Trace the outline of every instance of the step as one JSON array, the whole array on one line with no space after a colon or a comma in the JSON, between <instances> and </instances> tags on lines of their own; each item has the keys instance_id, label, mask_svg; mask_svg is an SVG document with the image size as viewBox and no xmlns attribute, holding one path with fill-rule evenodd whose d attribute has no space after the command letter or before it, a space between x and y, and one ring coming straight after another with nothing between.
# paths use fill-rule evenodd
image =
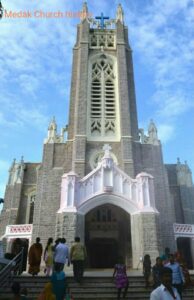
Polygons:
<instances>
[{"instance_id":1,"label":"step","mask_svg":"<svg viewBox=\"0 0 194 300\"><path fill-rule=\"evenodd\" d=\"M82 285L75 283L73 278L74 277L70 276L66 278L68 286L73 295L74 300L117 300L117 290L114 283L114 279L110 276L88 276L84 277ZM31 277L33 276L16 276L13 278L15 282L16 281L20 282L22 287L27 287L29 300L36 300L38 295L43 289L45 283L49 281L49 277L43 276ZM151 288L146 289L144 280L143 276L129 276L129 288L128 293L126 297L127 300L147 300L150 298ZM0 290L0 300L6 300L11 299L11 291L10 287L6 287ZM183 296L183 300L194 300L194 287L184 290Z\"/></svg>"}]
</instances>

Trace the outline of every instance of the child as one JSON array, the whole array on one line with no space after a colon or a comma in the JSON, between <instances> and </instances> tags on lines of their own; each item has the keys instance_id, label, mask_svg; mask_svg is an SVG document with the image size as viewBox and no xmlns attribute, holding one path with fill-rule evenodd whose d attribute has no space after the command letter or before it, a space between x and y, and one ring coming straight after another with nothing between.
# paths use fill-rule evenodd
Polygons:
<instances>
[{"instance_id":1,"label":"child","mask_svg":"<svg viewBox=\"0 0 194 300\"><path fill-rule=\"evenodd\" d=\"M117 290L117 299L119 300L120 298L121 292L124 287L123 298L126 296L129 284L127 275L126 271L126 267L124 263L122 258L119 258L119 263L115 265L113 275L113 279L115 276L115 282Z\"/></svg>"}]
</instances>

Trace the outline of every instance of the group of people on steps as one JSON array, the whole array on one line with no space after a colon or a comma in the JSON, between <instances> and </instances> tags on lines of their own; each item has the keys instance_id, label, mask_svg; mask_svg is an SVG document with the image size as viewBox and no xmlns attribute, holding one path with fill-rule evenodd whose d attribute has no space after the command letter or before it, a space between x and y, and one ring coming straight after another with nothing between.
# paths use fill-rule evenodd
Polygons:
<instances>
[{"instance_id":1,"label":"group of people on steps","mask_svg":"<svg viewBox=\"0 0 194 300\"><path fill-rule=\"evenodd\" d=\"M40 242L40 238L37 238L35 243L29 248L29 273L35 276L40 272L40 266L42 254L45 264L44 272L46 276L50 276L50 281L46 284L42 293L38 296L37 300L64 300L64 296L68 298L67 287L65 283L65 274L63 270L65 265L70 266L71 262L73 265L73 271L75 282L82 284L84 269L84 262L87 256L85 246L80 241L80 237L75 237L75 241L69 250L65 238L57 239L53 245L53 239L49 238L43 254L43 248ZM156 257L156 264L152 267L151 262L150 255L146 254L143 259L143 273L145 280L145 287L147 288L151 286L153 290L150 295L150 300L169 300L173 299L180 300L182 299L182 290L184 284L192 284L188 270L183 262L182 256L178 253L174 254L170 254L169 251L165 251L165 254L160 257ZM122 257L120 257L117 264L114 265L113 278L117 291L117 299L126 298L129 286L129 282L127 274L127 268ZM27 299L26 290L21 295L18 283L14 283L12 288L21 298L14 298L14 300L23 300Z\"/></svg>"}]
</instances>

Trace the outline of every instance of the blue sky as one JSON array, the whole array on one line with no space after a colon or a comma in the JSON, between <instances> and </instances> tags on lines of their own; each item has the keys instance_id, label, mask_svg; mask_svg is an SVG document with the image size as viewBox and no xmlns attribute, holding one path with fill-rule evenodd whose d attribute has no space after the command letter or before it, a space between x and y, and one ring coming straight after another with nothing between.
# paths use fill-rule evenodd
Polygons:
<instances>
[{"instance_id":1,"label":"blue sky","mask_svg":"<svg viewBox=\"0 0 194 300\"><path fill-rule=\"evenodd\" d=\"M48 124L54 115L59 129L68 123L68 110L70 87L72 51L76 36L76 25L80 19L72 18L31 18L27 19L11 18L5 18L0 21L0 132L1 139L0 148L0 197L4 197L5 186L8 178L8 170L14 157L18 162L23 154L25 162L41 162L43 141L47 134ZM123 5L125 16L125 22L129 30L129 38L133 53L139 127L146 130L150 119L154 120L158 128L158 133L162 143L165 163L176 163L176 158L180 157L181 162L187 161L190 167L194 173L194 64L194 0L132 0L128 1L104 0L88 0L89 11L94 17L102 12L111 18L115 18L116 8L119 2ZM33 13L38 9L44 12L63 11L79 12L82 6L82 1L78 0L71 1L63 0L1 0L5 9L15 12L28 10Z\"/></svg>"}]
</instances>

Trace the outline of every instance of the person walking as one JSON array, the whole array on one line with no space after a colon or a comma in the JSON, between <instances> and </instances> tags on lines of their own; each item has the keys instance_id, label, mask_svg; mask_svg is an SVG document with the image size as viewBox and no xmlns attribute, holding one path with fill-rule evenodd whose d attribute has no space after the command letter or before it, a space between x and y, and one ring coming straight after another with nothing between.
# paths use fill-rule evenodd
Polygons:
<instances>
[{"instance_id":1,"label":"person walking","mask_svg":"<svg viewBox=\"0 0 194 300\"><path fill-rule=\"evenodd\" d=\"M60 241L56 247L54 253L54 262L55 266L61 270L63 270L66 263L67 261L68 267L70 264L69 249L67 245L66 244L66 240L65 238L61 238Z\"/></svg>"},{"instance_id":2,"label":"person walking","mask_svg":"<svg viewBox=\"0 0 194 300\"><path fill-rule=\"evenodd\" d=\"M36 239L36 242L30 247L28 256L29 262L29 273L33 275L33 276L38 274L40 272L40 268L41 258L43 250L42 245L40 242L40 238L38 236Z\"/></svg>"},{"instance_id":3,"label":"person walking","mask_svg":"<svg viewBox=\"0 0 194 300\"><path fill-rule=\"evenodd\" d=\"M84 262L87 256L86 249L84 245L80 242L80 237L75 237L74 243L71 248L70 253L70 258L71 262L73 265L73 272L75 281L79 283L82 283L83 276L84 270Z\"/></svg>"},{"instance_id":4,"label":"person walking","mask_svg":"<svg viewBox=\"0 0 194 300\"><path fill-rule=\"evenodd\" d=\"M24 287L22 290L19 282L14 282L11 287L12 293L13 293L13 297L12 300L25 300L29 299L27 297L27 289L25 289L25 294L24 291Z\"/></svg>"},{"instance_id":5,"label":"person walking","mask_svg":"<svg viewBox=\"0 0 194 300\"><path fill-rule=\"evenodd\" d=\"M174 261L176 260L175 259L174 254L170 254L169 261L165 266L166 267L170 268L172 271L172 283L173 285L177 290L180 295L181 300L182 298L182 291L183 285L185 281L183 273L179 263Z\"/></svg>"},{"instance_id":6,"label":"person walking","mask_svg":"<svg viewBox=\"0 0 194 300\"><path fill-rule=\"evenodd\" d=\"M55 265L55 269L52 274L51 279L52 284L53 288L53 293L55 294L56 298L56 300L63 300L66 292L66 286L65 275L64 271L60 269L60 265Z\"/></svg>"},{"instance_id":7,"label":"person walking","mask_svg":"<svg viewBox=\"0 0 194 300\"><path fill-rule=\"evenodd\" d=\"M171 300L175 299L177 300L181 300L180 296L176 289L172 285L172 271L170 268L164 267L163 268L161 272L161 285L154 290L152 292L150 296L150 300Z\"/></svg>"},{"instance_id":8,"label":"person walking","mask_svg":"<svg viewBox=\"0 0 194 300\"><path fill-rule=\"evenodd\" d=\"M149 278L151 274L151 261L150 256L151 255L147 254L144 256L143 263L143 273L145 280L145 287L147 288L149 285Z\"/></svg>"},{"instance_id":9,"label":"person walking","mask_svg":"<svg viewBox=\"0 0 194 300\"><path fill-rule=\"evenodd\" d=\"M123 259L121 258L119 258L119 263L114 266L113 279L115 276L115 283L117 290L117 300L120 300L120 296L121 296L122 289L124 289L123 296L124 299L126 296L129 284L129 283L126 270L126 266L123 262Z\"/></svg>"},{"instance_id":10,"label":"person walking","mask_svg":"<svg viewBox=\"0 0 194 300\"><path fill-rule=\"evenodd\" d=\"M153 267L152 269L153 281L153 287L154 289L158 287L159 285L160 287L161 281L161 273L164 266L163 267L162 259L159 257L156 258L156 263Z\"/></svg>"},{"instance_id":11,"label":"person walking","mask_svg":"<svg viewBox=\"0 0 194 300\"><path fill-rule=\"evenodd\" d=\"M50 276L51 270L52 272L53 264L53 238L49 238L47 244L47 245L44 252L45 269L45 274L46 276Z\"/></svg>"}]
</instances>

